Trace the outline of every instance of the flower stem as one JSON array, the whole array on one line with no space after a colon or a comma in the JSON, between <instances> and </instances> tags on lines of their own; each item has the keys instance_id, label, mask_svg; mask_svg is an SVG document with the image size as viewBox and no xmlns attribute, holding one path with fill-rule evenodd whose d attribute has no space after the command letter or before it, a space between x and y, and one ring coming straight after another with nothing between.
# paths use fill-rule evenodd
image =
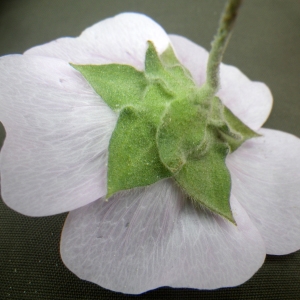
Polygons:
<instances>
[{"instance_id":1,"label":"flower stem","mask_svg":"<svg viewBox=\"0 0 300 300\"><path fill-rule=\"evenodd\" d=\"M223 13L221 17L219 27L216 35L212 43L212 47L209 56L207 67L207 78L202 90L205 90L205 94L209 97L213 97L218 90L220 86L219 69L221 61L230 37L233 26L237 16L238 10L241 4L242 0L228 0Z\"/></svg>"}]
</instances>

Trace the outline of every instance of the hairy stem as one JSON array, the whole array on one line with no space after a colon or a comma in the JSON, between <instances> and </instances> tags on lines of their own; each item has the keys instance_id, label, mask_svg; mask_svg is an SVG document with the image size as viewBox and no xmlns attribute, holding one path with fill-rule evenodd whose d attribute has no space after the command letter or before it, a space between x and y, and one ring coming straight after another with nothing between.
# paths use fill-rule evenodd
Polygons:
<instances>
[{"instance_id":1,"label":"hairy stem","mask_svg":"<svg viewBox=\"0 0 300 300\"><path fill-rule=\"evenodd\" d=\"M208 97L214 96L218 90L220 86L219 70L221 61L230 37L231 36L231 32L237 16L238 10L241 4L242 0L228 0L223 13L221 17L219 27L216 35L212 43L212 47L209 56L207 67L207 77L206 82L203 87L206 91Z\"/></svg>"}]
</instances>

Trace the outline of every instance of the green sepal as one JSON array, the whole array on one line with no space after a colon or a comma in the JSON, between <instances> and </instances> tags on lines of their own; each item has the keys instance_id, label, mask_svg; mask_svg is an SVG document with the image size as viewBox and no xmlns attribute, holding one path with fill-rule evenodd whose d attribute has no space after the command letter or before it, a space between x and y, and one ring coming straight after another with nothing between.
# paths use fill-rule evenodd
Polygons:
<instances>
[{"instance_id":1,"label":"green sepal","mask_svg":"<svg viewBox=\"0 0 300 300\"><path fill-rule=\"evenodd\" d=\"M147 122L147 114L137 110L132 107L125 107L120 113L116 127L111 137L109 147L108 170L108 189L106 197L108 198L118 191L130 189L137 187L150 185L164 178L171 176L170 172L164 167L159 158L158 152L155 141L156 129L151 122Z\"/></svg>"},{"instance_id":2,"label":"green sepal","mask_svg":"<svg viewBox=\"0 0 300 300\"><path fill-rule=\"evenodd\" d=\"M180 170L187 161L190 154L195 151L200 152L204 155L203 151L200 151L200 148L203 147L207 119L206 112L202 110L200 105L195 105L187 98L173 101L166 109L157 132L157 142L160 158L164 165L174 174Z\"/></svg>"},{"instance_id":3,"label":"green sepal","mask_svg":"<svg viewBox=\"0 0 300 300\"><path fill-rule=\"evenodd\" d=\"M142 98L148 83L145 74L128 65L111 64L103 65L78 65L70 64L73 67L81 73L93 88L109 106L109 107L115 111L119 111L128 105L138 105Z\"/></svg>"},{"instance_id":4,"label":"green sepal","mask_svg":"<svg viewBox=\"0 0 300 300\"><path fill-rule=\"evenodd\" d=\"M230 197L231 183L230 174L224 162L229 150L227 145L223 143L214 143L206 154L200 158L196 159L188 159L186 163L174 177L178 184L193 201L197 207L197 205L205 207L211 211L224 217L234 224L235 223L230 206Z\"/></svg>"},{"instance_id":5,"label":"green sepal","mask_svg":"<svg viewBox=\"0 0 300 300\"><path fill-rule=\"evenodd\" d=\"M190 73L185 67L180 64L175 55L173 50L170 45L159 57L154 45L151 41L148 41L148 48L146 53L145 68L145 74L149 82L157 80L163 81L167 89L177 97L182 97L186 96L189 92L189 90L195 90L196 86Z\"/></svg>"},{"instance_id":6,"label":"green sepal","mask_svg":"<svg viewBox=\"0 0 300 300\"><path fill-rule=\"evenodd\" d=\"M162 116L166 108L174 99L175 95L168 91L165 85L164 81L157 80L148 85L141 104L139 108L147 113L148 120L151 120L157 128L161 122Z\"/></svg>"},{"instance_id":7,"label":"green sepal","mask_svg":"<svg viewBox=\"0 0 300 300\"><path fill-rule=\"evenodd\" d=\"M160 55L160 59L165 67L166 68L171 68L177 66L178 66L184 70L186 73L187 71L187 77L191 78L192 80L192 77L190 73L180 62L176 56L172 47L169 45L165 51Z\"/></svg>"},{"instance_id":8,"label":"green sepal","mask_svg":"<svg viewBox=\"0 0 300 300\"><path fill-rule=\"evenodd\" d=\"M231 110L224 106L220 99L218 97L214 97L211 102L211 110L209 119L209 123L215 131L215 136L222 141L228 144L231 153L239 147L247 140L256 137L261 136L251 129L232 113Z\"/></svg>"}]
</instances>

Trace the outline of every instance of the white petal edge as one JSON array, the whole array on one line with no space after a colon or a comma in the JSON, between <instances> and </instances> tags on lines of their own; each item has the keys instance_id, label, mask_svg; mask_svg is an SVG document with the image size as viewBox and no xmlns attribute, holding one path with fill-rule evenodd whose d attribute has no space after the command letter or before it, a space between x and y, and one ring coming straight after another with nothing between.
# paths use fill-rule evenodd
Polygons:
<instances>
[{"instance_id":1,"label":"white petal edge","mask_svg":"<svg viewBox=\"0 0 300 300\"><path fill-rule=\"evenodd\" d=\"M0 58L0 91L0 120L4 125L6 132L6 138L0 154L1 191L4 202L13 209L23 214L31 216L44 216L69 211L96 200L106 194L106 169L108 142L116 122L116 116L90 87L78 72L62 60L43 57L13 55Z\"/></svg>"},{"instance_id":2,"label":"white petal edge","mask_svg":"<svg viewBox=\"0 0 300 300\"><path fill-rule=\"evenodd\" d=\"M123 13L114 17L106 19L84 30L78 38L64 37L40 46L33 47L25 52L25 55L39 55L59 58L77 64L104 64L113 63L128 64L133 66L140 70L144 70L144 65L145 53L148 46L146 41L151 40L154 44L158 52L161 53L167 48L170 42L168 36L161 26L145 15L136 13Z\"/></svg>"},{"instance_id":3,"label":"white petal edge","mask_svg":"<svg viewBox=\"0 0 300 300\"><path fill-rule=\"evenodd\" d=\"M267 254L281 255L290 253L300 249L300 139L290 134L274 130L266 129L262 129L258 132L263 136L258 138L254 138L245 142L241 147L227 157L226 163L230 171L232 178L232 193L244 207L252 221L261 234L266 244Z\"/></svg>"},{"instance_id":4,"label":"white petal edge","mask_svg":"<svg viewBox=\"0 0 300 300\"><path fill-rule=\"evenodd\" d=\"M221 88L217 94L225 105L241 120L252 129L255 130L259 129L264 123L268 117L271 111L273 100L270 90L264 83L252 81L247 78L240 70L235 67L229 65L221 64L220 73ZM208 57L208 52L203 48L183 37L175 35L169 35L171 41L180 62L188 68L192 75L197 85L201 86L206 81L206 68Z\"/></svg>"},{"instance_id":5,"label":"white petal edge","mask_svg":"<svg viewBox=\"0 0 300 300\"><path fill-rule=\"evenodd\" d=\"M265 250L264 243L258 231L252 224L244 210L234 198L231 199L231 204L238 227L228 221L204 211L195 210L191 203L184 198L180 190L171 179L166 179L148 187L137 189L128 193L122 193L113 197L107 202L99 200L69 213L63 229L61 241L61 257L66 266L81 279L87 280L114 291L131 294L139 294L161 286L182 287L201 289L213 289L241 284L250 278L263 264L265 256Z\"/></svg>"}]
</instances>

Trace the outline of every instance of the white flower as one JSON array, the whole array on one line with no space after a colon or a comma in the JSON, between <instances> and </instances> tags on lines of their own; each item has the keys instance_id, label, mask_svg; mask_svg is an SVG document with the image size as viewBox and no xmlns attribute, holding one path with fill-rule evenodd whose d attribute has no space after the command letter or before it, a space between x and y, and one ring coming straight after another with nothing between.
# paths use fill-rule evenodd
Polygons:
<instances>
[{"instance_id":1,"label":"white flower","mask_svg":"<svg viewBox=\"0 0 300 300\"><path fill-rule=\"evenodd\" d=\"M66 266L79 277L115 291L136 294L161 286L182 287L209 289L239 285L249 279L262 265L266 254L286 254L300 249L300 140L294 136L278 131L260 128L268 116L272 105L272 96L264 84L251 81L237 69L231 66L221 65L221 88L218 95L226 106L249 127L264 136L246 141L238 150L228 156L226 162L231 174L232 186L230 202L237 226L218 216L205 211L195 210L171 179L162 180L151 186L117 194L106 203L103 198L106 193L107 152L109 141L118 117L93 90L79 72L68 64L99 64L118 63L132 65L139 70L143 69L148 40L153 41L158 52L162 53L171 42L179 59L190 71L199 87L204 83L208 52L183 37L172 35L168 36L160 26L147 17L139 14L127 13L103 21L87 29L77 38L62 38L47 44L30 49L23 55L11 55L0 58L0 121L4 124L7 135L0 157L1 191L4 202L14 210L29 216L45 216L70 211L63 230L61 244L61 255Z\"/></svg>"}]
</instances>

